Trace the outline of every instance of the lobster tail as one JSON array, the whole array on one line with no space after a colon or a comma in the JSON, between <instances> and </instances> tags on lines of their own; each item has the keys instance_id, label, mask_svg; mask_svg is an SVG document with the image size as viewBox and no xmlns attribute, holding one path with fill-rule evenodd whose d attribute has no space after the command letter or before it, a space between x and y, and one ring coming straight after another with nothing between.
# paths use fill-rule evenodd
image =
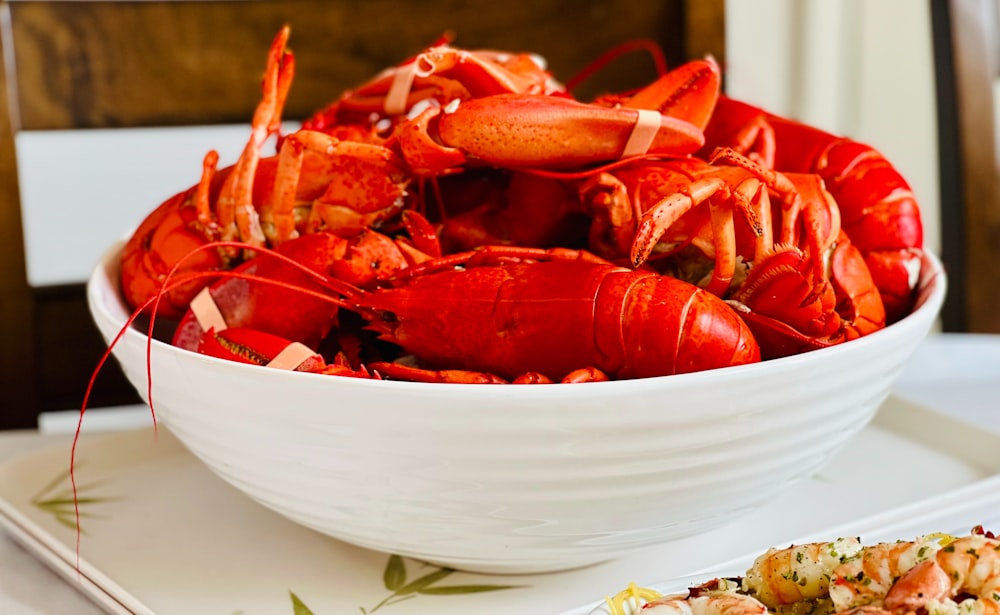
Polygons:
<instances>
[{"instance_id":1,"label":"lobster tail","mask_svg":"<svg viewBox=\"0 0 1000 615\"><path fill-rule=\"evenodd\" d=\"M422 366L432 369L452 368L460 356L464 368L513 380L525 372L536 372L555 382L580 368L594 367L614 378L640 378L690 372L759 361L759 350L748 328L724 301L682 280L591 261L558 259L546 262L526 262L445 269L411 278L406 285L367 294L358 300L382 315L369 325L386 340L397 344L420 359Z\"/></svg>"},{"instance_id":2,"label":"lobster tail","mask_svg":"<svg viewBox=\"0 0 1000 615\"><path fill-rule=\"evenodd\" d=\"M716 296L693 285L672 277L648 275L633 281L623 297L622 324L619 345L624 361L617 371L619 378L635 378L695 372L727 366L758 362L761 357L758 345L750 330L733 309Z\"/></svg>"}]
</instances>

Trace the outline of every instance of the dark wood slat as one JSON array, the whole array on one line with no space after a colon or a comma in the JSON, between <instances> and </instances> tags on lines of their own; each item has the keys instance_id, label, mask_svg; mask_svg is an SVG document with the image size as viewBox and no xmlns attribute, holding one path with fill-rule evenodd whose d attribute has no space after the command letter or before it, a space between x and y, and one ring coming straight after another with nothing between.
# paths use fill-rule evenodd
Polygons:
<instances>
[{"instance_id":1,"label":"dark wood slat","mask_svg":"<svg viewBox=\"0 0 1000 615\"><path fill-rule=\"evenodd\" d=\"M13 138L9 116L7 89L8 77L5 62L0 67L0 90L4 95L0 97L0 429L35 427L38 408L38 391L35 380L34 302L26 281L20 211L18 205L18 187ZM0 27L0 50L9 39L9 32ZM5 7L0 6L0 16Z\"/></svg>"},{"instance_id":2,"label":"dark wood slat","mask_svg":"<svg viewBox=\"0 0 1000 615\"><path fill-rule=\"evenodd\" d=\"M712 55L724 68L725 64L725 3L718 1L686 0L684 6L684 17L685 31L683 55L686 59L702 58L707 55Z\"/></svg>"},{"instance_id":3,"label":"dark wood slat","mask_svg":"<svg viewBox=\"0 0 1000 615\"><path fill-rule=\"evenodd\" d=\"M246 122L259 97L258 83L271 38L285 22L292 26L291 46L297 55L297 75L287 106L287 118L300 119L387 66L397 64L449 30L458 36L454 44L468 48L496 48L540 52L560 78L568 78L611 46L639 37L661 41L672 63L683 59L683 4L677 0L654 2L642 0L536 0L510 3L426 2L419 4L386 1L264 0L258 1L156 2L12 2L11 7L21 123L25 129L75 128L203 123ZM603 80L592 84L592 90L637 87L652 76L650 62L635 57L602 74Z\"/></svg>"},{"instance_id":4,"label":"dark wood slat","mask_svg":"<svg viewBox=\"0 0 1000 615\"><path fill-rule=\"evenodd\" d=\"M91 377L106 346L88 311L83 285L75 285L35 291L36 353L36 380L39 384L41 406L53 410L79 408ZM129 385L116 360L112 358L98 373L91 396L93 407L138 403L142 403L136 391Z\"/></svg>"}]
</instances>

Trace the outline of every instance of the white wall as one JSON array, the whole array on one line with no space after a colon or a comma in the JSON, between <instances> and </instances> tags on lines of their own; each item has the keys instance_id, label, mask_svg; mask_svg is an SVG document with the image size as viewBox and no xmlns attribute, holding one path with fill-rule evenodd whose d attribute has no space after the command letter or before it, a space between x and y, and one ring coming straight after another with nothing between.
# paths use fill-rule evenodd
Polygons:
<instances>
[{"instance_id":1,"label":"white wall","mask_svg":"<svg viewBox=\"0 0 1000 615\"><path fill-rule=\"evenodd\" d=\"M879 149L907 178L921 205L926 248L940 254L940 225L935 93L929 3L925 0L726 0L726 73L728 94L779 114L793 117L837 134L847 135Z\"/></svg>"}]
</instances>

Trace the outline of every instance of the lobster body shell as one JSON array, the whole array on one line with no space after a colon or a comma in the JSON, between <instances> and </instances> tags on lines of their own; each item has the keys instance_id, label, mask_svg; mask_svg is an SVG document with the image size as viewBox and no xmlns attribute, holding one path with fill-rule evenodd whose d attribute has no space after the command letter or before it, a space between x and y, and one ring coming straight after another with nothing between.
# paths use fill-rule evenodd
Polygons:
<instances>
[{"instance_id":1,"label":"lobster body shell","mask_svg":"<svg viewBox=\"0 0 1000 615\"><path fill-rule=\"evenodd\" d=\"M491 373L510 380L526 372L538 372L557 382L576 369L592 365L614 378L639 378L690 372L759 361L759 349L745 324L725 302L686 282L648 272L638 272L610 265L578 260L557 260L549 262L517 263L446 270L413 277L398 288L378 290L356 300L376 314L369 327L416 356L428 368L452 367Z\"/></svg>"}]
</instances>

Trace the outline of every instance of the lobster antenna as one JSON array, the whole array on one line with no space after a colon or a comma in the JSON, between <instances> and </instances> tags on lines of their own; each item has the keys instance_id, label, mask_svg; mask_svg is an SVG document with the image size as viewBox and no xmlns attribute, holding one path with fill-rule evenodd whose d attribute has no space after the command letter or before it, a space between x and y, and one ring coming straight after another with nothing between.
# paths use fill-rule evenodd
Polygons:
<instances>
[{"instance_id":1,"label":"lobster antenna","mask_svg":"<svg viewBox=\"0 0 1000 615\"><path fill-rule=\"evenodd\" d=\"M646 51L652 59L658 77L665 75L668 71L667 62L661 46L655 41L651 39L636 39L618 45L610 49L586 66L572 77L564 84L567 90L572 92L581 83L595 74L613 61L629 53L637 51Z\"/></svg>"}]
</instances>

